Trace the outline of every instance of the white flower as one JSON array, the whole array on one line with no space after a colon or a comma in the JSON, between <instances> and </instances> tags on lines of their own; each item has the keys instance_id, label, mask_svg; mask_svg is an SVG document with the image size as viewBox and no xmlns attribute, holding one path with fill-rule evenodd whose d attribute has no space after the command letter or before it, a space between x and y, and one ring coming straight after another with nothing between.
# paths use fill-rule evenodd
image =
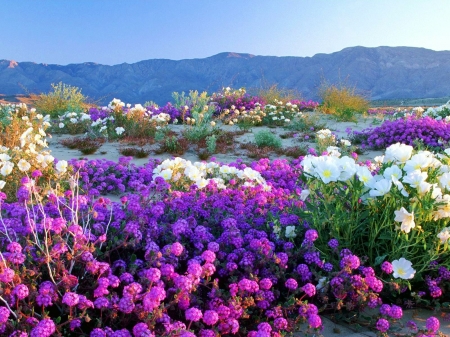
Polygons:
<instances>
[{"instance_id":1,"label":"white flower","mask_svg":"<svg viewBox=\"0 0 450 337\"><path fill-rule=\"evenodd\" d=\"M441 243L444 243L449 240L450 236L450 227L444 227L437 236L441 241Z\"/></svg>"},{"instance_id":2,"label":"white flower","mask_svg":"<svg viewBox=\"0 0 450 337\"><path fill-rule=\"evenodd\" d=\"M385 169L385 170L383 173L383 177L387 179L391 179L392 180L394 178L398 180L398 179L402 178L402 170L397 165L393 165L389 167Z\"/></svg>"},{"instance_id":3,"label":"white flower","mask_svg":"<svg viewBox=\"0 0 450 337\"><path fill-rule=\"evenodd\" d=\"M414 212L410 213L403 207L399 210L394 212L395 216L394 221L401 222L401 230L405 232L405 233L409 233L411 229L415 227L414 216Z\"/></svg>"},{"instance_id":4,"label":"white flower","mask_svg":"<svg viewBox=\"0 0 450 337\"><path fill-rule=\"evenodd\" d=\"M372 197L382 196L388 193L389 193L390 190L392 186L392 180L382 179L373 184L372 188L374 189L370 190L369 195Z\"/></svg>"},{"instance_id":5,"label":"white flower","mask_svg":"<svg viewBox=\"0 0 450 337\"><path fill-rule=\"evenodd\" d=\"M326 161L322 161L318 162L315 168L315 171L319 176L322 180L326 184L332 181L336 182L338 179L341 173L338 167L333 160L327 160Z\"/></svg>"},{"instance_id":6,"label":"white flower","mask_svg":"<svg viewBox=\"0 0 450 337\"><path fill-rule=\"evenodd\" d=\"M432 158L425 153L419 153L421 154L416 154L409 160L408 160L403 168L407 173L412 172L410 171L425 169L430 166L431 162L432 162Z\"/></svg>"},{"instance_id":7,"label":"white flower","mask_svg":"<svg viewBox=\"0 0 450 337\"><path fill-rule=\"evenodd\" d=\"M28 171L31 167L31 166L26 160L22 159L18 162L18 164L17 165L20 171L24 172Z\"/></svg>"},{"instance_id":8,"label":"white flower","mask_svg":"<svg viewBox=\"0 0 450 337\"><path fill-rule=\"evenodd\" d=\"M172 177L173 171L169 168L166 169L161 171L159 175L161 177L166 181L170 180Z\"/></svg>"},{"instance_id":9,"label":"white flower","mask_svg":"<svg viewBox=\"0 0 450 337\"><path fill-rule=\"evenodd\" d=\"M342 145L347 146L347 147L351 146L351 142L350 141L345 139L341 139L340 141Z\"/></svg>"},{"instance_id":10,"label":"white flower","mask_svg":"<svg viewBox=\"0 0 450 337\"><path fill-rule=\"evenodd\" d=\"M385 157L385 161L396 161L400 163L404 163L411 158L413 147L411 146L399 143L397 143L390 146L386 149Z\"/></svg>"},{"instance_id":11,"label":"white flower","mask_svg":"<svg viewBox=\"0 0 450 337\"><path fill-rule=\"evenodd\" d=\"M307 200L306 199L310 194L310 190L308 189L304 189L300 194L300 199L303 201Z\"/></svg>"},{"instance_id":12,"label":"white flower","mask_svg":"<svg viewBox=\"0 0 450 337\"><path fill-rule=\"evenodd\" d=\"M375 162L380 165L381 164L384 162L384 155L382 156L376 156L374 159Z\"/></svg>"},{"instance_id":13,"label":"white flower","mask_svg":"<svg viewBox=\"0 0 450 337\"><path fill-rule=\"evenodd\" d=\"M119 135L120 135L126 130L122 127L116 127L115 130L118 136Z\"/></svg>"},{"instance_id":14,"label":"white flower","mask_svg":"<svg viewBox=\"0 0 450 337\"><path fill-rule=\"evenodd\" d=\"M318 280L318 284L316 286L316 290L318 291L324 288L325 288L325 287L327 283L327 278L325 277L323 277Z\"/></svg>"},{"instance_id":15,"label":"white flower","mask_svg":"<svg viewBox=\"0 0 450 337\"><path fill-rule=\"evenodd\" d=\"M1 153L0 156L0 161L8 161L12 158L10 156L5 153Z\"/></svg>"},{"instance_id":16,"label":"white flower","mask_svg":"<svg viewBox=\"0 0 450 337\"><path fill-rule=\"evenodd\" d=\"M414 276L416 271L412 267L412 263L404 258L399 258L401 259L392 261L393 271L393 278L412 279Z\"/></svg>"},{"instance_id":17,"label":"white flower","mask_svg":"<svg viewBox=\"0 0 450 337\"><path fill-rule=\"evenodd\" d=\"M295 238L297 235L295 231L295 226L287 226L286 228L285 237L288 238Z\"/></svg>"},{"instance_id":18,"label":"white flower","mask_svg":"<svg viewBox=\"0 0 450 337\"><path fill-rule=\"evenodd\" d=\"M11 162L7 161L8 162L4 162L4 163L0 171L0 172L3 176L7 176L7 175L11 174L12 170L14 166L15 165Z\"/></svg>"},{"instance_id":19,"label":"white flower","mask_svg":"<svg viewBox=\"0 0 450 337\"><path fill-rule=\"evenodd\" d=\"M339 158L338 165L341 172L340 174L339 181L346 181L353 177L356 172L356 166L355 161L354 159L347 156L342 156L344 157Z\"/></svg>"},{"instance_id":20,"label":"white flower","mask_svg":"<svg viewBox=\"0 0 450 337\"><path fill-rule=\"evenodd\" d=\"M358 177L359 180L364 183L365 186L370 186L371 183L374 178L373 177L369 169L365 166L358 166L356 169L356 173Z\"/></svg>"},{"instance_id":21,"label":"white flower","mask_svg":"<svg viewBox=\"0 0 450 337\"><path fill-rule=\"evenodd\" d=\"M58 172L61 173L65 173L67 171L68 163L68 162L64 160L60 160L60 162L59 160L55 167Z\"/></svg>"},{"instance_id":22,"label":"white flower","mask_svg":"<svg viewBox=\"0 0 450 337\"><path fill-rule=\"evenodd\" d=\"M427 172L422 172L419 170L415 170L410 172L403 178L403 183L406 183L415 188L418 188L420 184L426 180L428 176Z\"/></svg>"},{"instance_id":23,"label":"white flower","mask_svg":"<svg viewBox=\"0 0 450 337\"><path fill-rule=\"evenodd\" d=\"M75 118L70 118L70 122L74 124L78 122L79 121Z\"/></svg>"},{"instance_id":24,"label":"white flower","mask_svg":"<svg viewBox=\"0 0 450 337\"><path fill-rule=\"evenodd\" d=\"M439 177L438 178L439 185L443 188L449 190L450 192L450 173L445 173Z\"/></svg>"}]
</instances>

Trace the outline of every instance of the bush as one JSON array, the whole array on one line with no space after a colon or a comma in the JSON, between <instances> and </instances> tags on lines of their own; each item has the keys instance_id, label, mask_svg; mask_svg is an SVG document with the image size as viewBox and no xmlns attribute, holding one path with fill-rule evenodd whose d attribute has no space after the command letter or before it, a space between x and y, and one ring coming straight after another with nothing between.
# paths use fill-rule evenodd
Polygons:
<instances>
[{"instance_id":1,"label":"bush","mask_svg":"<svg viewBox=\"0 0 450 337\"><path fill-rule=\"evenodd\" d=\"M88 107L86 101L87 97L82 94L80 88L59 82L58 84L51 84L53 90L47 94L40 94L37 98L35 104L37 110L44 114L48 114L54 119L64 112L69 111L79 112L84 110Z\"/></svg>"},{"instance_id":2,"label":"bush","mask_svg":"<svg viewBox=\"0 0 450 337\"><path fill-rule=\"evenodd\" d=\"M277 149L282 147L282 142L281 138L280 138L271 132L269 131L260 131L260 132L254 134L256 145L261 148L263 147L267 147Z\"/></svg>"},{"instance_id":3,"label":"bush","mask_svg":"<svg viewBox=\"0 0 450 337\"><path fill-rule=\"evenodd\" d=\"M277 101L280 101L284 103L295 100L301 100L301 94L297 90L293 89L283 89L278 87L278 84L272 84L272 85L263 87L258 89L254 89L256 96L260 97L262 100L268 104L276 104Z\"/></svg>"},{"instance_id":4,"label":"bush","mask_svg":"<svg viewBox=\"0 0 450 337\"><path fill-rule=\"evenodd\" d=\"M369 108L369 101L363 96L358 94L355 87L349 87L344 84L331 85L326 82L323 82L319 90L319 95L323 101L319 109L325 113L333 115L339 120L344 121L356 121L355 113L365 113Z\"/></svg>"}]
</instances>

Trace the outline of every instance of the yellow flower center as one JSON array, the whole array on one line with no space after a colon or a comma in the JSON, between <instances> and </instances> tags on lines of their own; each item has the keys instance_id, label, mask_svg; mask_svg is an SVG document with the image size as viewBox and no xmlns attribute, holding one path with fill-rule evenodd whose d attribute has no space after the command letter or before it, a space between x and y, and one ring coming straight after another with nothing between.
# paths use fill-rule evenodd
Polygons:
<instances>
[{"instance_id":1,"label":"yellow flower center","mask_svg":"<svg viewBox=\"0 0 450 337\"><path fill-rule=\"evenodd\" d=\"M404 276L406 273L404 269L402 268L398 268L397 272L400 276Z\"/></svg>"},{"instance_id":2,"label":"yellow flower center","mask_svg":"<svg viewBox=\"0 0 450 337\"><path fill-rule=\"evenodd\" d=\"M323 175L325 178L329 178L332 174L333 173L329 170L325 170L323 171Z\"/></svg>"}]
</instances>

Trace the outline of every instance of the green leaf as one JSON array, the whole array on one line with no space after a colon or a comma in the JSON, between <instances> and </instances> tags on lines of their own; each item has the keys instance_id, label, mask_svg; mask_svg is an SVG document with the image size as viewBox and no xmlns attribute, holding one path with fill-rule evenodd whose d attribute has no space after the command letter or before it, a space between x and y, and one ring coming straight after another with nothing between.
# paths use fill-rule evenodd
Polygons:
<instances>
[{"instance_id":1,"label":"green leaf","mask_svg":"<svg viewBox=\"0 0 450 337\"><path fill-rule=\"evenodd\" d=\"M375 264L373 265L377 266L381 264L387 256L387 254L384 255L375 257L377 258L375 258Z\"/></svg>"},{"instance_id":2,"label":"green leaf","mask_svg":"<svg viewBox=\"0 0 450 337\"><path fill-rule=\"evenodd\" d=\"M130 258L131 263L134 263L136 261L137 257L135 254L132 254Z\"/></svg>"}]
</instances>

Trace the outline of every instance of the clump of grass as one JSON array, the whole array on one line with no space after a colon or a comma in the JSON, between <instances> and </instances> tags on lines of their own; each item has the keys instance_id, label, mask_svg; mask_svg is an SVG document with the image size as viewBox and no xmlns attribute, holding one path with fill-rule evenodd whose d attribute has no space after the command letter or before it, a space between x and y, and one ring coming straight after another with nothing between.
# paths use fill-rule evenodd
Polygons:
<instances>
[{"instance_id":1,"label":"clump of grass","mask_svg":"<svg viewBox=\"0 0 450 337\"><path fill-rule=\"evenodd\" d=\"M297 90L293 89L289 89L279 88L278 84L274 84L270 85L266 84L264 86L258 89L253 89L254 92L268 104L272 104L277 101L281 101L285 103L289 101L298 99L301 100L301 94Z\"/></svg>"},{"instance_id":2,"label":"clump of grass","mask_svg":"<svg viewBox=\"0 0 450 337\"><path fill-rule=\"evenodd\" d=\"M67 111L81 112L87 108L88 104L86 103L87 97L82 94L80 88L59 82L58 84L51 84L53 90L46 94L43 93L37 96L34 96L36 110L43 114L49 114L52 118L56 118Z\"/></svg>"},{"instance_id":3,"label":"clump of grass","mask_svg":"<svg viewBox=\"0 0 450 337\"><path fill-rule=\"evenodd\" d=\"M297 158L301 156L305 156L308 153L307 148L306 146L291 146L293 147L288 147L277 153L279 154L283 154L289 157Z\"/></svg>"},{"instance_id":4,"label":"clump of grass","mask_svg":"<svg viewBox=\"0 0 450 337\"><path fill-rule=\"evenodd\" d=\"M361 114L366 112L370 108L369 101L362 95L357 93L356 88L348 86L344 83L340 83L336 85L323 81L319 90L319 95L322 99L322 103L319 109L326 114L330 114L336 117L337 120L342 121L356 121L356 117L355 114Z\"/></svg>"},{"instance_id":5,"label":"clump of grass","mask_svg":"<svg viewBox=\"0 0 450 337\"><path fill-rule=\"evenodd\" d=\"M189 142L183 137L170 136L160 142L160 148L155 151L157 154L168 153L175 155L183 155L187 150L189 146Z\"/></svg>"},{"instance_id":6,"label":"clump of grass","mask_svg":"<svg viewBox=\"0 0 450 337\"><path fill-rule=\"evenodd\" d=\"M155 141L155 139L154 138L142 137L136 137L128 136L121 139L120 138L120 143L125 143L130 145L134 145L142 147L148 144L152 145Z\"/></svg>"},{"instance_id":7,"label":"clump of grass","mask_svg":"<svg viewBox=\"0 0 450 337\"><path fill-rule=\"evenodd\" d=\"M60 143L64 146L69 148L70 149L77 149L81 152L86 155L95 153L102 145L105 141L103 138L98 138L94 139L86 137L75 137L73 138L65 139L60 141Z\"/></svg>"},{"instance_id":8,"label":"clump of grass","mask_svg":"<svg viewBox=\"0 0 450 337\"><path fill-rule=\"evenodd\" d=\"M200 160L207 160L211 155L211 154L208 150L204 149L203 149L198 152L198 156Z\"/></svg>"},{"instance_id":9,"label":"clump of grass","mask_svg":"<svg viewBox=\"0 0 450 337\"><path fill-rule=\"evenodd\" d=\"M122 155L127 156L132 156L138 158L145 158L149 156L150 152L150 151L143 148L139 148L127 147L125 148L120 148L119 151Z\"/></svg>"},{"instance_id":10,"label":"clump of grass","mask_svg":"<svg viewBox=\"0 0 450 337\"><path fill-rule=\"evenodd\" d=\"M273 148L265 146L263 147L258 147L256 144L252 143L248 143L244 144L241 144L241 148L246 150L247 152L247 157L255 159L268 158L270 153L273 151Z\"/></svg>"},{"instance_id":11,"label":"clump of grass","mask_svg":"<svg viewBox=\"0 0 450 337\"><path fill-rule=\"evenodd\" d=\"M278 149L282 147L282 141L280 137L269 131L262 131L255 133L254 136L256 144L259 148L267 147L273 149Z\"/></svg>"}]
</instances>

